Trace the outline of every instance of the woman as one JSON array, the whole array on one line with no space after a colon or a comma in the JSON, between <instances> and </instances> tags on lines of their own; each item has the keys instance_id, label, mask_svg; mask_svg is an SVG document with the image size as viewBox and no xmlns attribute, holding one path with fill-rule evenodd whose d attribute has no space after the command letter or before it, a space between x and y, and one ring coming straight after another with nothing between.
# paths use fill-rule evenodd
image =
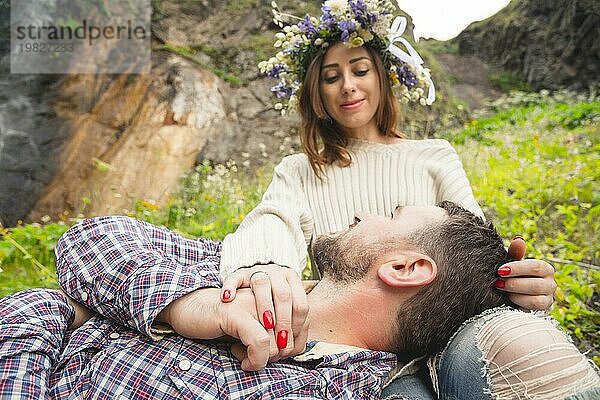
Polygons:
<instances>
[{"instance_id":1,"label":"woman","mask_svg":"<svg viewBox=\"0 0 600 400\"><path fill-rule=\"evenodd\" d=\"M483 217L483 213L475 200L459 159L449 143L443 140L408 140L396 130L397 103L392 90L397 89L402 97L425 104L433 100L433 85L416 52L410 46L408 53L403 53L393 43L403 31L403 24L396 20L389 32L393 6L387 1L333 1L324 2L320 20L308 16L296 25L287 26L278 34L275 46L283 49L275 57L259 65L262 71L280 80L273 90L281 100L274 108L284 111L298 106L302 119L301 140L305 153L287 157L276 167L274 177L261 202L244 220L236 232L226 237L223 243L221 268L224 280L222 301L232 301L237 287L251 286L256 296L258 315L262 315L265 328L272 332L272 359L296 353L303 349L305 343L295 343L294 338L305 328L306 303L303 290L296 281L305 266L307 244L315 235L343 230L351 224L357 210L386 216L398 204L434 204L442 200L451 200ZM528 309L545 309L551 305L555 285L552 266L540 260L515 261L500 268L496 288L508 291L514 303ZM279 20L288 17L275 9L274 13Z\"/></svg>"}]
</instances>

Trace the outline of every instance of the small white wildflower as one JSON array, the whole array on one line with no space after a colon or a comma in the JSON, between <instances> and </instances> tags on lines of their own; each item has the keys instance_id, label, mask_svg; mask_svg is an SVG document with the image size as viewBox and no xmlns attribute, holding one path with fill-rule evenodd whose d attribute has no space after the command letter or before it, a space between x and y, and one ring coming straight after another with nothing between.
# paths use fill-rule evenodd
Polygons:
<instances>
[{"instance_id":1,"label":"small white wildflower","mask_svg":"<svg viewBox=\"0 0 600 400\"><path fill-rule=\"evenodd\" d=\"M278 8L278 6L276 2L274 1L271 2L271 7L274 8Z\"/></svg>"},{"instance_id":2,"label":"small white wildflower","mask_svg":"<svg viewBox=\"0 0 600 400\"><path fill-rule=\"evenodd\" d=\"M214 171L217 175L217 176L222 177L227 173L227 168L223 165L221 164L217 164L219 165L215 166Z\"/></svg>"},{"instance_id":3,"label":"small white wildflower","mask_svg":"<svg viewBox=\"0 0 600 400\"><path fill-rule=\"evenodd\" d=\"M274 47L277 48L281 47L282 46L282 42L281 40L277 40L274 44Z\"/></svg>"},{"instance_id":4,"label":"small white wildflower","mask_svg":"<svg viewBox=\"0 0 600 400\"><path fill-rule=\"evenodd\" d=\"M314 43L316 46L320 46L323 42L323 39L321 38L317 38L314 42Z\"/></svg>"},{"instance_id":5,"label":"small white wildflower","mask_svg":"<svg viewBox=\"0 0 600 400\"><path fill-rule=\"evenodd\" d=\"M319 25L319 21L316 17L312 16L311 18L310 16L310 21L312 25L317 26Z\"/></svg>"},{"instance_id":6,"label":"small white wildflower","mask_svg":"<svg viewBox=\"0 0 600 400\"><path fill-rule=\"evenodd\" d=\"M246 152L242 152L241 155L243 158L249 158L250 156L250 154Z\"/></svg>"},{"instance_id":7,"label":"small white wildflower","mask_svg":"<svg viewBox=\"0 0 600 400\"><path fill-rule=\"evenodd\" d=\"M283 104L281 103L277 103L274 105L274 109L277 110L282 110L283 106Z\"/></svg>"},{"instance_id":8,"label":"small white wildflower","mask_svg":"<svg viewBox=\"0 0 600 400\"><path fill-rule=\"evenodd\" d=\"M275 37L280 40L284 40L286 37L285 33L281 32L277 32L279 33L276 33Z\"/></svg>"},{"instance_id":9,"label":"small white wildflower","mask_svg":"<svg viewBox=\"0 0 600 400\"><path fill-rule=\"evenodd\" d=\"M419 101L422 106L428 105L427 104L426 99L424 98L420 98L420 100Z\"/></svg>"},{"instance_id":10,"label":"small white wildflower","mask_svg":"<svg viewBox=\"0 0 600 400\"><path fill-rule=\"evenodd\" d=\"M48 223L51 219L52 218L48 215L43 215L45 216L41 217L41 221L44 223Z\"/></svg>"},{"instance_id":11,"label":"small white wildflower","mask_svg":"<svg viewBox=\"0 0 600 400\"><path fill-rule=\"evenodd\" d=\"M266 145L263 143L259 143L258 146L261 151L264 152L266 148Z\"/></svg>"},{"instance_id":12,"label":"small white wildflower","mask_svg":"<svg viewBox=\"0 0 600 400\"><path fill-rule=\"evenodd\" d=\"M296 95L291 95L288 102L288 109L294 109L296 106L298 102L298 99Z\"/></svg>"},{"instance_id":13,"label":"small white wildflower","mask_svg":"<svg viewBox=\"0 0 600 400\"><path fill-rule=\"evenodd\" d=\"M374 37L372 33L368 30L362 29L364 28L359 28L358 31L359 36L365 41L363 42L368 42L372 40Z\"/></svg>"},{"instance_id":14,"label":"small white wildflower","mask_svg":"<svg viewBox=\"0 0 600 400\"><path fill-rule=\"evenodd\" d=\"M292 30L290 26L285 26L283 29L285 33L291 32Z\"/></svg>"}]
</instances>

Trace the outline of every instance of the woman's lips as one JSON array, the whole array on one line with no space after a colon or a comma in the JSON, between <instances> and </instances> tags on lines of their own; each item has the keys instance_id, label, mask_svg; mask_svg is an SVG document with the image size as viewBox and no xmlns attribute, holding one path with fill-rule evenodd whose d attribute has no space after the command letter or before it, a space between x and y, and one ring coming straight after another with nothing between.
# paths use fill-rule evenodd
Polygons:
<instances>
[{"instance_id":1,"label":"woman's lips","mask_svg":"<svg viewBox=\"0 0 600 400\"><path fill-rule=\"evenodd\" d=\"M355 109L361 106L365 100L366 99L356 99L358 100L347 101L341 104L340 107L344 109L349 110Z\"/></svg>"}]
</instances>

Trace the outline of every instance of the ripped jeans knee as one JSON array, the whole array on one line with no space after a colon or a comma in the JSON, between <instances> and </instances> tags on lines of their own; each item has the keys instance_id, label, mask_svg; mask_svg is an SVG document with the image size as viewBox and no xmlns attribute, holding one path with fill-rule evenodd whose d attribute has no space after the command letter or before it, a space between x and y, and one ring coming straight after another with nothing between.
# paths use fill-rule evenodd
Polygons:
<instances>
[{"instance_id":1,"label":"ripped jeans knee","mask_svg":"<svg viewBox=\"0 0 600 400\"><path fill-rule=\"evenodd\" d=\"M509 399L561 399L580 400L600 398L600 377L596 368L570 341L565 334L556 328L552 320L507 308L502 308L488 311L464 324L455 335L441 354L429 361L430 373L434 388L440 399L498 400Z\"/></svg>"}]
</instances>

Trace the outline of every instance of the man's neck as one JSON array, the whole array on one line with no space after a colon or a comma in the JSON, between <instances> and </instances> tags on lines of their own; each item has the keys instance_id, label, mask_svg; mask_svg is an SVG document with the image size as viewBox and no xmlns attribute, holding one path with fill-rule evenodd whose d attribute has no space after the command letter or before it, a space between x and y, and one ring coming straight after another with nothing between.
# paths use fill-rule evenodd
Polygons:
<instances>
[{"instance_id":1,"label":"man's neck","mask_svg":"<svg viewBox=\"0 0 600 400\"><path fill-rule=\"evenodd\" d=\"M317 284L307 298L310 306L309 317L310 321L309 340L316 340L331 343L342 344L375 350L386 350L389 336L384 320L389 319L389 311L382 303L380 289L375 287L369 288L362 286L360 291L356 290L357 286L351 284L343 287L335 285L331 282L325 280Z\"/></svg>"}]
</instances>

